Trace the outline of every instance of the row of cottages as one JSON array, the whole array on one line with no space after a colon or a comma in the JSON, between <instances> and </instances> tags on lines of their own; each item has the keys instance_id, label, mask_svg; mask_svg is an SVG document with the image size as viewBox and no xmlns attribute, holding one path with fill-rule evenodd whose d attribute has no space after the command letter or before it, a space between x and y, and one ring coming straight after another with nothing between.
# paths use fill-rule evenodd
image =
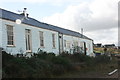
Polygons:
<instances>
[{"instance_id":1,"label":"row of cottages","mask_svg":"<svg viewBox=\"0 0 120 80\"><path fill-rule=\"evenodd\" d=\"M82 50L84 54L88 55L92 55L93 53L93 40L77 32L62 28L48 24L40 22L37 20L29 17L25 18L24 18L25 16L21 14L17 14L13 12L2 9L0 9L0 43L0 47L2 47L5 51L14 55L20 53L35 53L40 49L47 52L52 52L56 54L59 54L63 52L63 51L67 51L69 53L73 53L73 51L75 51L75 48L73 47L77 46ZM22 20L22 23L20 24L16 24L15 20L20 19Z\"/></svg>"}]
</instances>

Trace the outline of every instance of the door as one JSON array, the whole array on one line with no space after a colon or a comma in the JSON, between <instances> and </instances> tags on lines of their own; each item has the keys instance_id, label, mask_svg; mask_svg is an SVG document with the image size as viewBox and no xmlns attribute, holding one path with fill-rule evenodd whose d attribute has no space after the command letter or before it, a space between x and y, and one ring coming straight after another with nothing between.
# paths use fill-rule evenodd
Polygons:
<instances>
[{"instance_id":1,"label":"door","mask_svg":"<svg viewBox=\"0 0 120 80\"><path fill-rule=\"evenodd\" d=\"M86 55L87 54L86 51L86 43L84 41L84 54Z\"/></svg>"}]
</instances>

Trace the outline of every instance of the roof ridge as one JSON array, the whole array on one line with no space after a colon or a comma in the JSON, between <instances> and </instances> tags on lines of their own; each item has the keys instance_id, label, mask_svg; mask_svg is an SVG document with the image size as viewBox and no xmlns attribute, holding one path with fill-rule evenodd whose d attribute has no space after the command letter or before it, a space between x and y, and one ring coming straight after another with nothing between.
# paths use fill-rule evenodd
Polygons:
<instances>
[{"instance_id":1,"label":"roof ridge","mask_svg":"<svg viewBox=\"0 0 120 80\"><path fill-rule=\"evenodd\" d=\"M17 13L11 11L1 8L0 9L11 13L18 15Z\"/></svg>"}]
</instances>

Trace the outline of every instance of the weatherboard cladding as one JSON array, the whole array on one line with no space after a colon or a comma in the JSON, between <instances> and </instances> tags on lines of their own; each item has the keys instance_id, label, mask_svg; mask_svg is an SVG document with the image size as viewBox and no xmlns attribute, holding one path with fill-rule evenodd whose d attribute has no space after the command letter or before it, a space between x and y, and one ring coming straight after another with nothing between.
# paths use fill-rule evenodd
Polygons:
<instances>
[{"instance_id":1,"label":"weatherboard cladding","mask_svg":"<svg viewBox=\"0 0 120 80\"><path fill-rule=\"evenodd\" d=\"M93 40L77 32L62 28L48 24L41 22L32 18L28 17L28 21L27 19L23 19L22 23L27 24L29 25L38 27L51 30L56 31L60 33L73 36L80 37L81 38L82 37L83 38ZM0 13L1 11L2 16L0 16L0 18L8 20L15 21L17 19L21 19L25 16L18 14L2 9L0 9Z\"/></svg>"}]
</instances>

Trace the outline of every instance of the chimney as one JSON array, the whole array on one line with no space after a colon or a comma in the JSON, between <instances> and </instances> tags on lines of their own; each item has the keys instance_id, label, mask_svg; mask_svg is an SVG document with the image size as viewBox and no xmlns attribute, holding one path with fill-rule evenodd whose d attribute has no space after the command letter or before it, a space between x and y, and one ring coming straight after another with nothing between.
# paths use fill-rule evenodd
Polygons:
<instances>
[{"instance_id":1,"label":"chimney","mask_svg":"<svg viewBox=\"0 0 120 80\"><path fill-rule=\"evenodd\" d=\"M81 28L81 33L83 38L83 28Z\"/></svg>"},{"instance_id":2,"label":"chimney","mask_svg":"<svg viewBox=\"0 0 120 80\"><path fill-rule=\"evenodd\" d=\"M27 8L24 8L23 13L25 17L26 18L27 18L29 14L27 12Z\"/></svg>"}]
</instances>

